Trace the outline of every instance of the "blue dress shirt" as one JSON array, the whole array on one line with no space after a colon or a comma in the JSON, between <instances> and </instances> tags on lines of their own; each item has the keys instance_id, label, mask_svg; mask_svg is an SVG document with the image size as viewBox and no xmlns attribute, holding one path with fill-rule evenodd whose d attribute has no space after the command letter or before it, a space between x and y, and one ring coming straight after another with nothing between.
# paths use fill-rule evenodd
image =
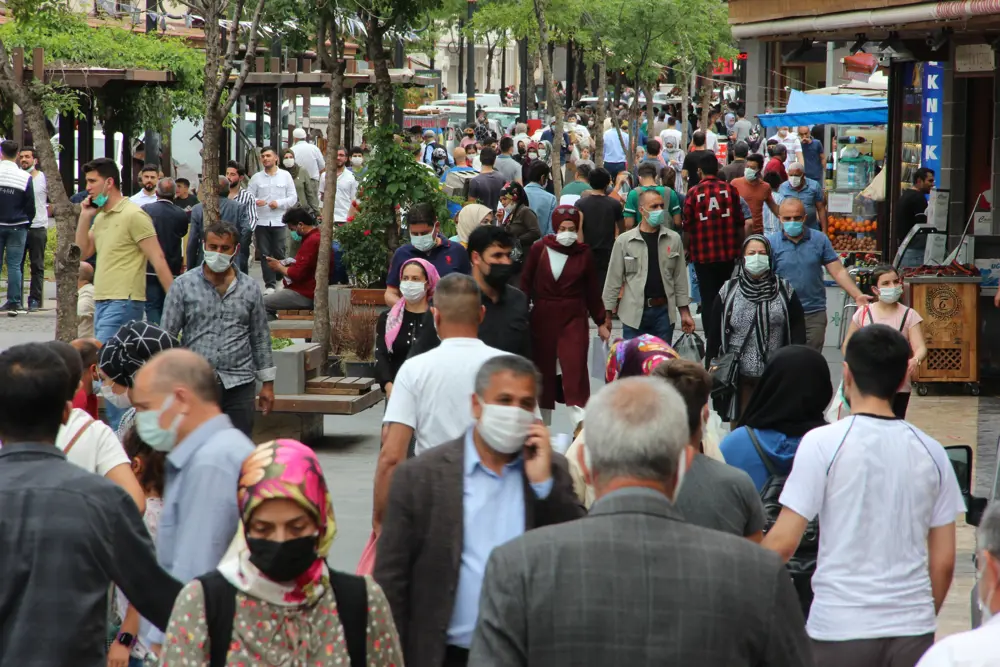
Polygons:
<instances>
[{"instance_id":1,"label":"blue dress shirt","mask_svg":"<svg viewBox=\"0 0 1000 667\"><path fill-rule=\"evenodd\" d=\"M525 191L528 198L528 205L536 214L542 237L552 234L552 215L557 204L556 198L537 183L531 182L524 186Z\"/></svg>"},{"instance_id":2,"label":"blue dress shirt","mask_svg":"<svg viewBox=\"0 0 1000 667\"><path fill-rule=\"evenodd\" d=\"M254 451L254 444L240 431L233 426L228 416L219 415L199 426L166 456L166 477L162 510L156 543L158 563L179 582L185 583L216 568L235 535L239 521L237 490L242 463ZM147 644L162 643L164 633L148 625Z\"/></svg>"},{"instance_id":3,"label":"blue dress shirt","mask_svg":"<svg viewBox=\"0 0 1000 667\"><path fill-rule=\"evenodd\" d=\"M820 225L817 214L816 204L824 202L824 193L822 185L817 181L810 178L804 178L804 187L800 190L793 189L789 181L786 181L779 186L778 192L785 198L795 198L800 200L803 204L806 214L806 225L814 229L820 230Z\"/></svg>"},{"instance_id":4,"label":"blue dress shirt","mask_svg":"<svg viewBox=\"0 0 1000 667\"><path fill-rule=\"evenodd\" d=\"M463 540L459 578L451 620L447 632L447 644L466 648L470 646L478 617L479 603L486 563L493 549L525 533L525 503L523 483L523 460L519 457L505 466L501 476L483 465L476 449L470 428L465 437L463 472ZM544 483L530 485L539 499L548 498L554 483L551 478Z\"/></svg>"},{"instance_id":5,"label":"blue dress shirt","mask_svg":"<svg viewBox=\"0 0 1000 667\"><path fill-rule=\"evenodd\" d=\"M766 236L772 247L772 269L781 277L789 282L798 296L805 315L826 310L826 290L824 281L823 270L826 265L834 261L839 261L839 257L833 249L829 238L821 232L804 227L802 236L798 242L793 242L782 231Z\"/></svg>"}]
</instances>

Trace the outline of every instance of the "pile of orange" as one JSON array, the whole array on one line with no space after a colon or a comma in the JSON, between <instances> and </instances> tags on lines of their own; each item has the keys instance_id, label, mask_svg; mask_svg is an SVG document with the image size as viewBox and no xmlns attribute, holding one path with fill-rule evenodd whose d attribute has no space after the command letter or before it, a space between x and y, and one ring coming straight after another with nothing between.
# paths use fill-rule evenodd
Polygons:
<instances>
[{"instance_id":1,"label":"pile of orange","mask_svg":"<svg viewBox=\"0 0 1000 667\"><path fill-rule=\"evenodd\" d=\"M836 233L867 233L877 231L877 221L873 219L863 219L859 220L852 217L835 215L830 215L828 218L828 236L832 239Z\"/></svg>"}]
</instances>

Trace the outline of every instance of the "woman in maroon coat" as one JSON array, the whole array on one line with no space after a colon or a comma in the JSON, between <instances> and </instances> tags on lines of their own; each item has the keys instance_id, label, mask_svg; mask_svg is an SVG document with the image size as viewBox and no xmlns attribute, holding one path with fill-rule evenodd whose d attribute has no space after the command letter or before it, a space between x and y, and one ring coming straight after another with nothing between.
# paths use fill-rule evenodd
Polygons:
<instances>
[{"instance_id":1,"label":"woman in maroon coat","mask_svg":"<svg viewBox=\"0 0 1000 667\"><path fill-rule=\"evenodd\" d=\"M606 321L606 315L594 262L588 247L580 241L583 215L575 206L558 206L551 217L555 234L546 236L530 247L521 278L521 288L532 302L531 319L532 345L534 361L544 377L540 405L548 423L558 398L569 407L574 424L582 420L584 407L590 397L590 383L588 370L589 329L588 314L598 326L600 336L606 341L610 336L610 323ZM560 392L557 360L562 379Z\"/></svg>"}]
</instances>

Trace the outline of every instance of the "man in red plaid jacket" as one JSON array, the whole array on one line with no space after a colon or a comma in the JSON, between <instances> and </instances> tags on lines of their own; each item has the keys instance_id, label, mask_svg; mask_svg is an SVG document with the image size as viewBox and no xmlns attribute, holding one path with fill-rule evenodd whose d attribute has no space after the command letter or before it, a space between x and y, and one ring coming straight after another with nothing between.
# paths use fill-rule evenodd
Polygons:
<instances>
[{"instance_id":1,"label":"man in red plaid jacket","mask_svg":"<svg viewBox=\"0 0 1000 667\"><path fill-rule=\"evenodd\" d=\"M736 259L740 253L745 231L745 222L738 191L730 184L717 177L719 166L715 155L705 155L699 163L698 169L701 179L699 183L688 190L684 207L683 226L684 246L687 250L689 261L693 263L702 297L702 313L704 320L708 322L709 312L723 284L732 277Z\"/></svg>"}]
</instances>

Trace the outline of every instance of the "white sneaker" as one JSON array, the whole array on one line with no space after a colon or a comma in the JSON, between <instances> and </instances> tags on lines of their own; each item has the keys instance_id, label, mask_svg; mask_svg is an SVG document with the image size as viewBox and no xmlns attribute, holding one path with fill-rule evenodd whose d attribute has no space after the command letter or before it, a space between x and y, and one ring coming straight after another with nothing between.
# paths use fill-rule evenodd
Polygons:
<instances>
[{"instance_id":1,"label":"white sneaker","mask_svg":"<svg viewBox=\"0 0 1000 667\"><path fill-rule=\"evenodd\" d=\"M265 296L273 294L276 290L272 287L269 287L264 290L264 294Z\"/></svg>"}]
</instances>

